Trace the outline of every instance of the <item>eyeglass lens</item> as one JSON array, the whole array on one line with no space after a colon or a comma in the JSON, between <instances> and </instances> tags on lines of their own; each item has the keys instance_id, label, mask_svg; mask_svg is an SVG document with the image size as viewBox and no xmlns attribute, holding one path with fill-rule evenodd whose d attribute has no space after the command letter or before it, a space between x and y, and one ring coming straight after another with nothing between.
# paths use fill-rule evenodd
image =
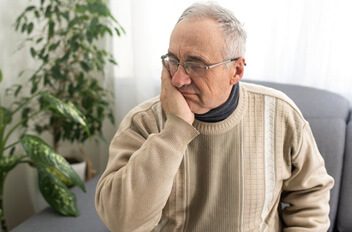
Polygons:
<instances>
[{"instance_id":1,"label":"eyeglass lens","mask_svg":"<svg viewBox=\"0 0 352 232\"><path fill-rule=\"evenodd\" d=\"M176 60L172 58L167 58L163 59L164 66L169 70L171 75L173 76L177 71L180 65L184 67L186 73L191 77L203 77L205 73L205 69L203 65L198 63L192 62L185 62L183 65L181 64Z\"/></svg>"}]
</instances>

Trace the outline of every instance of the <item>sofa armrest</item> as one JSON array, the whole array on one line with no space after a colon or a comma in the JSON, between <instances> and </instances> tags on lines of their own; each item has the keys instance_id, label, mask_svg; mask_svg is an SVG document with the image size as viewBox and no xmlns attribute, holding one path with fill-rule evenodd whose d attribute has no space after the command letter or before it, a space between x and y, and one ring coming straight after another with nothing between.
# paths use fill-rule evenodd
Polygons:
<instances>
[{"instance_id":1,"label":"sofa armrest","mask_svg":"<svg viewBox=\"0 0 352 232\"><path fill-rule=\"evenodd\" d=\"M351 218L352 212L352 203L351 199L352 193L352 140L352 119L351 117L347 129L347 134L346 141L345 152L342 183L341 184L341 190L340 194L339 207L337 221L337 228L336 226L337 231L346 232L352 230L352 222Z\"/></svg>"}]
</instances>

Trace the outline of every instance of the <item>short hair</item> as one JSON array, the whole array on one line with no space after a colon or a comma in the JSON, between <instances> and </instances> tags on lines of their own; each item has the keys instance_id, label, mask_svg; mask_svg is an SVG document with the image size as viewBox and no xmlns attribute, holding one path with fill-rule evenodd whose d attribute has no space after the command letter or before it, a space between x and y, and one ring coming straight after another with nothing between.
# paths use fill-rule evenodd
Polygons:
<instances>
[{"instance_id":1,"label":"short hair","mask_svg":"<svg viewBox=\"0 0 352 232\"><path fill-rule=\"evenodd\" d=\"M216 20L219 24L219 27L225 37L225 41L223 54L225 59L228 59L236 57L243 57L245 54L246 33L242 25L239 21L230 10L226 9L219 5L211 2L205 3L195 3L186 9L182 14L178 20L176 26L181 20L186 19L209 18Z\"/></svg>"}]
</instances>

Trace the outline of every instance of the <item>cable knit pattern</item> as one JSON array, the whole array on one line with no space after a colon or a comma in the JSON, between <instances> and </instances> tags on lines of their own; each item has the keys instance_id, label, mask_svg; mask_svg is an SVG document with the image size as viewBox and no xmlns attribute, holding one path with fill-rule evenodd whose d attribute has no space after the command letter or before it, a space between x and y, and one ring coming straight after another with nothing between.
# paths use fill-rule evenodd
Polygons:
<instances>
[{"instance_id":1,"label":"cable knit pattern","mask_svg":"<svg viewBox=\"0 0 352 232\"><path fill-rule=\"evenodd\" d=\"M275 162L274 158L275 158L274 152L275 152L274 146L275 132L275 98L267 96L265 98L265 137L264 135L265 143L264 165L265 167L265 195L264 204L261 216L262 221L261 226L261 231L267 231L267 225L265 220L269 212L270 208L269 208L273 198L273 194L275 181Z\"/></svg>"},{"instance_id":2,"label":"cable knit pattern","mask_svg":"<svg viewBox=\"0 0 352 232\"><path fill-rule=\"evenodd\" d=\"M263 173L264 169L264 96L260 94L251 94L248 95L248 106L243 117L243 135L244 179L244 193L243 226L243 231L258 231L261 221L261 214L264 202L265 188L264 189L265 177Z\"/></svg>"}]
</instances>

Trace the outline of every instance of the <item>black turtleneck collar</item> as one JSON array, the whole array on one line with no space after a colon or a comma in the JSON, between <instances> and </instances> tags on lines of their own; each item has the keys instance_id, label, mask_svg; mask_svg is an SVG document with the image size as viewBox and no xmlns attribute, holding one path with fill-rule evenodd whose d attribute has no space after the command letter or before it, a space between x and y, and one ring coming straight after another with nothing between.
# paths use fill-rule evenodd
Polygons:
<instances>
[{"instance_id":1,"label":"black turtleneck collar","mask_svg":"<svg viewBox=\"0 0 352 232\"><path fill-rule=\"evenodd\" d=\"M198 121L208 122L212 123L221 121L225 119L234 112L238 104L239 94L239 82L233 86L230 95L228 99L225 103L220 106L216 108L211 110L208 112L204 114L195 114L195 119L200 120Z\"/></svg>"}]
</instances>

